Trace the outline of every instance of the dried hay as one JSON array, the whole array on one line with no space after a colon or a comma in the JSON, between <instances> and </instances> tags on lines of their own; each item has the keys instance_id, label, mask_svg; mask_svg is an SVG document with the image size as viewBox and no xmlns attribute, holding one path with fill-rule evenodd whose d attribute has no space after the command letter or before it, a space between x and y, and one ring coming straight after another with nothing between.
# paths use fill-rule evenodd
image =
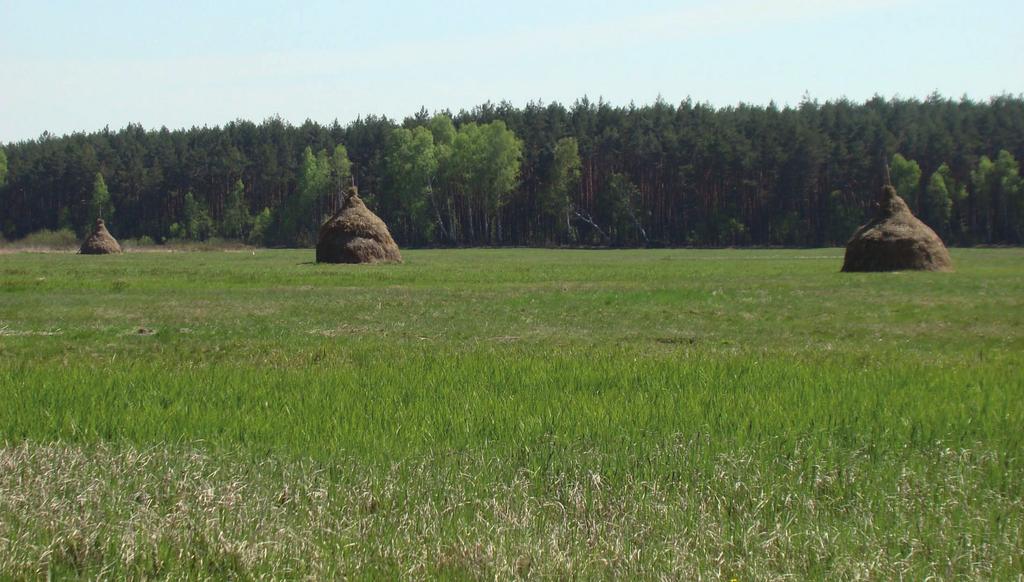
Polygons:
<instances>
[{"instance_id":1,"label":"dried hay","mask_svg":"<svg viewBox=\"0 0 1024 582\"><path fill-rule=\"evenodd\" d=\"M352 186L348 197L341 209L321 226L316 251L316 261L330 263L358 263L401 262L402 258L398 247L384 222L366 207L358 195L356 189Z\"/></svg>"},{"instance_id":2,"label":"dried hay","mask_svg":"<svg viewBox=\"0 0 1024 582\"><path fill-rule=\"evenodd\" d=\"M115 238L109 233L102 218L98 218L91 234L84 241L80 249L80 254L114 254L123 252L121 247Z\"/></svg>"},{"instance_id":3,"label":"dried hay","mask_svg":"<svg viewBox=\"0 0 1024 582\"><path fill-rule=\"evenodd\" d=\"M875 217L855 232L847 244L842 272L868 272L909 270L952 271L952 265L948 250L935 232L913 215L904 201L891 186L885 186L875 204Z\"/></svg>"}]
</instances>

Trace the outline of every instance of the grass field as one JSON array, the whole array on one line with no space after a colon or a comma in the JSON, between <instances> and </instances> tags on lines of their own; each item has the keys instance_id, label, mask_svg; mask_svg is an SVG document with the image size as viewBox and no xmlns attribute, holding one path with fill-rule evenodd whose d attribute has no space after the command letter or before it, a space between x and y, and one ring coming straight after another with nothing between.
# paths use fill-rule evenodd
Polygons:
<instances>
[{"instance_id":1,"label":"grass field","mask_svg":"<svg viewBox=\"0 0 1024 582\"><path fill-rule=\"evenodd\" d=\"M1021 578L1024 563L1024 249L953 250L956 273L840 274L841 250L514 250L406 251L403 266L312 265L312 251L132 253L117 257L14 253L0 260L0 578L67 576L114 578L511 578L836 579Z\"/></svg>"}]
</instances>

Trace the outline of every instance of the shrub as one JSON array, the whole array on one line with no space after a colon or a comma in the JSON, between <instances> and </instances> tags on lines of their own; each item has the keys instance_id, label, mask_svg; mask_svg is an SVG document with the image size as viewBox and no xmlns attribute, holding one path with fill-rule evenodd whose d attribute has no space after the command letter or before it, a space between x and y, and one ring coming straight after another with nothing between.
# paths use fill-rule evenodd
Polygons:
<instances>
[{"instance_id":1,"label":"shrub","mask_svg":"<svg viewBox=\"0 0 1024 582\"><path fill-rule=\"evenodd\" d=\"M152 237L144 235L144 236L134 239L128 239L121 241L122 247L127 248L151 247L157 244Z\"/></svg>"},{"instance_id":2,"label":"shrub","mask_svg":"<svg viewBox=\"0 0 1024 582\"><path fill-rule=\"evenodd\" d=\"M44 229L28 234L23 238L13 242L13 246L24 248L45 248L57 250L73 250L78 248L80 244L79 236L72 230L66 228L64 229L54 230Z\"/></svg>"}]
</instances>

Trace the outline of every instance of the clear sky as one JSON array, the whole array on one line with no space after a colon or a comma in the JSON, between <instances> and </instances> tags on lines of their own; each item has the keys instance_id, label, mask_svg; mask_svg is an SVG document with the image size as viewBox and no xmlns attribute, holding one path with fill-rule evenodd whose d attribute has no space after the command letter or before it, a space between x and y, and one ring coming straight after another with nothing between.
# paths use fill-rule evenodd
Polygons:
<instances>
[{"instance_id":1,"label":"clear sky","mask_svg":"<svg viewBox=\"0 0 1024 582\"><path fill-rule=\"evenodd\" d=\"M983 99L1002 93L1024 93L1024 0L959 1L943 0L731 0L602 2L598 1L339 1L335 2L203 1L67 2L0 0L0 143L36 137L45 130L58 134L140 123L147 128L221 124L239 118L257 121L276 114L295 124L306 120L347 122L360 115L379 114L400 118L420 110L458 109L505 100L519 106L531 101L571 103L583 95L617 104L693 99L721 106L741 102L795 104L806 94L820 101L844 97L860 101L875 95L923 98L935 91L949 97Z\"/></svg>"}]
</instances>

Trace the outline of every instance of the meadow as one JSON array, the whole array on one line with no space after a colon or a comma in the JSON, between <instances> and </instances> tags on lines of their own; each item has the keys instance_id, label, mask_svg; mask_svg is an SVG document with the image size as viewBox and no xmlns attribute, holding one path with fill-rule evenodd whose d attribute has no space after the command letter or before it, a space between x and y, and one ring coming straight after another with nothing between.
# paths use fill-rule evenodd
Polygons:
<instances>
[{"instance_id":1,"label":"meadow","mask_svg":"<svg viewBox=\"0 0 1024 582\"><path fill-rule=\"evenodd\" d=\"M0 253L0 578L412 578L925 579L1017 579L1024 568L1024 249L952 249L955 273L839 274L843 250L593 250L469 249L404 251L405 264L382 266L316 265L309 250L147 253L92 257L63 253Z\"/></svg>"}]
</instances>

